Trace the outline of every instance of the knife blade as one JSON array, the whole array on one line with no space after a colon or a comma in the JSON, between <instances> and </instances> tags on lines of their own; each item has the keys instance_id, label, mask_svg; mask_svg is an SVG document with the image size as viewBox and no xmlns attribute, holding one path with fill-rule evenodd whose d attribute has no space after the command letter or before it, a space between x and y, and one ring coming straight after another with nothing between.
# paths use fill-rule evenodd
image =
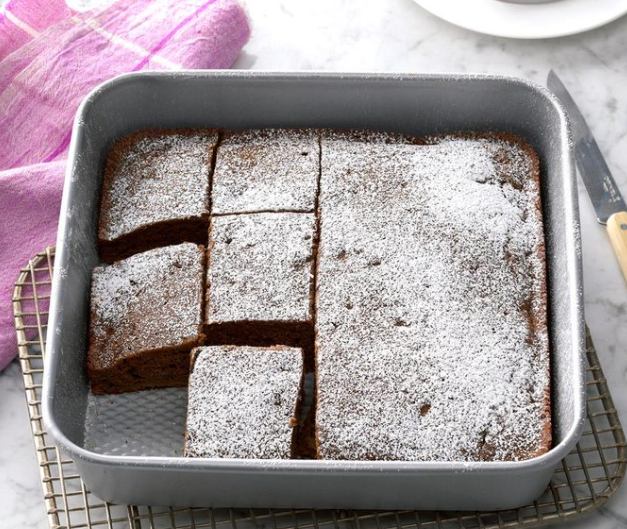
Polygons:
<instances>
[{"instance_id":1,"label":"knife blade","mask_svg":"<svg viewBox=\"0 0 627 529\"><path fill-rule=\"evenodd\" d=\"M554 71L550 70L548 77L548 86L561 101L568 113L571 124L577 167L593 205L598 221L603 224L607 224L609 217L614 213L627 210L627 206L624 201L594 137L582 114L572 97Z\"/></svg>"},{"instance_id":2,"label":"knife blade","mask_svg":"<svg viewBox=\"0 0 627 529\"><path fill-rule=\"evenodd\" d=\"M560 100L564 106L570 119L573 139L576 165L596 213L597 220L602 224L607 225L608 233L626 280L627 280L627 206L592 133L583 115L570 94L555 72L551 70L548 76L547 84L549 88Z\"/></svg>"}]
</instances>

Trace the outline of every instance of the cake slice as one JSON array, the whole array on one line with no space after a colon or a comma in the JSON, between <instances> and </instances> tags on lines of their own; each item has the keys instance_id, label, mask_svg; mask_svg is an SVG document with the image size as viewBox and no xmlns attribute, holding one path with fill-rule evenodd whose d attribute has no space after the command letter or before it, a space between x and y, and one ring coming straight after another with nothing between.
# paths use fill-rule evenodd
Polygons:
<instances>
[{"instance_id":1,"label":"cake slice","mask_svg":"<svg viewBox=\"0 0 627 529\"><path fill-rule=\"evenodd\" d=\"M527 459L548 451L551 440L549 362L544 245L540 200L538 160L532 149L519 138L503 135L482 135L429 138L430 145L416 146L382 140L381 135L354 135L328 132L322 138L320 213L321 229L317 267L316 324L317 395L316 426L318 457L325 459L425 461L506 461Z\"/></svg>"},{"instance_id":2,"label":"cake slice","mask_svg":"<svg viewBox=\"0 0 627 529\"><path fill-rule=\"evenodd\" d=\"M205 248L191 243L184 244L159 248L135 255L111 265L98 267L93 270L91 292L91 312L87 371L93 393L117 393L154 388L186 386L189 372L189 352L203 342L203 292Z\"/></svg>"},{"instance_id":3,"label":"cake slice","mask_svg":"<svg viewBox=\"0 0 627 529\"><path fill-rule=\"evenodd\" d=\"M209 186L212 158L218 139L218 133L214 130L180 130L141 131L125 137L115 143L108 155L102 186L98 237L100 257L108 263L151 248L185 242L205 244L209 213Z\"/></svg>"},{"instance_id":4,"label":"cake slice","mask_svg":"<svg viewBox=\"0 0 627 529\"><path fill-rule=\"evenodd\" d=\"M312 308L313 286L313 246L315 218L311 213L258 213L220 216L212 218L209 237L206 317L208 342L212 344L263 345L279 344L305 346L309 342L313 345Z\"/></svg>"},{"instance_id":5,"label":"cake slice","mask_svg":"<svg viewBox=\"0 0 627 529\"><path fill-rule=\"evenodd\" d=\"M192 354L192 363L189 385L188 407L184 455L188 457L278 459L289 459L295 451L292 440L297 421L302 379L302 353L301 349L278 346L267 348L224 346L196 348Z\"/></svg>"},{"instance_id":6,"label":"cake slice","mask_svg":"<svg viewBox=\"0 0 627 529\"><path fill-rule=\"evenodd\" d=\"M237 132L226 132L222 141L217 155L212 190L212 215L266 211L303 211L314 212L319 172L319 133L315 130L262 129Z\"/></svg>"}]
</instances>

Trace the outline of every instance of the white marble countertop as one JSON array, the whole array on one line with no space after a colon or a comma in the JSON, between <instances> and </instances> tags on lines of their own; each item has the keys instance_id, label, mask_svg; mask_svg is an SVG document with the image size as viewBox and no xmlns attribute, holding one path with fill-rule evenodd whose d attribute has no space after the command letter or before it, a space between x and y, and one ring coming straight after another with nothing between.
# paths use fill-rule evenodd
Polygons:
<instances>
[{"instance_id":1,"label":"white marble countertop","mask_svg":"<svg viewBox=\"0 0 627 529\"><path fill-rule=\"evenodd\" d=\"M623 193L627 195L627 19L579 36L539 41L513 41L474 34L437 19L421 9L411 0L392 0L382 1L319 0L315 2L297 2L285 0L246 0L253 25L253 37L235 64L237 68L267 70L387 71L394 72L483 72L515 75L543 83L550 68L555 69L570 89L590 124ZM584 261L586 317L623 424L627 425L627 286L622 277L603 227L597 224L588 198L580 184ZM0 377L0 527L43 529L47 527L19 368L15 361ZM627 484L608 504L592 515L563 526L571 528L593 527L600 529L627 528Z\"/></svg>"}]
</instances>

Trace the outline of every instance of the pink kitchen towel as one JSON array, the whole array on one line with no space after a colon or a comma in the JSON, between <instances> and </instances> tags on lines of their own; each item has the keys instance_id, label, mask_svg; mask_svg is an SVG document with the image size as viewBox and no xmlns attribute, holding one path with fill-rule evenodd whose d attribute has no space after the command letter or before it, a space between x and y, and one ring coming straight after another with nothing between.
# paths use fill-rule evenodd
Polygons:
<instances>
[{"instance_id":1,"label":"pink kitchen towel","mask_svg":"<svg viewBox=\"0 0 627 529\"><path fill-rule=\"evenodd\" d=\"M55 23L69 16L71 12L63 0L10 0L4 4L3 10L0 14L0 61L8 55L39 35L44 30Z\"/></svg>"},{"instance_id":2,"label":"pink kitchen towel","mask_svg":"<svg viewBox=\"0 0 627 529\"><path fill-rule=\"evenodd\" d=\"M17 352L11 305L12 288L21 267L35 254L55 242L63 176L73 117L81 101L90 90L113 76L130 71L191 68L229 68L250 36L250 28L245 12L234 0L122 0L90 12L76 13L70 11L60 1L14 0L0 9L0 57L5 57L0 62L0 270L0 371L8 364ZM41 15L37 19L35 5Z\"/></svg>"}]
</instances>

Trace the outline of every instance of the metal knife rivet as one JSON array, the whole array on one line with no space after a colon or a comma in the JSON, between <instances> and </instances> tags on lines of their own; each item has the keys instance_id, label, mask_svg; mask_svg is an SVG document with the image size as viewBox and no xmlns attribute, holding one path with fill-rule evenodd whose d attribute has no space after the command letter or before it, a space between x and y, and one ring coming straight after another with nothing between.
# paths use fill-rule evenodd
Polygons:
<instances>
[{"instance_id":1,"label":"metal knife rivet","mask_svg":"<svg viewBox=\"0 0 627 529\"><path fill-rule=\"evenodd\" d=\"M627 223L622 223L620 227L622 231L623 230L627 230Z\"/></svg>"}]
</instances>

